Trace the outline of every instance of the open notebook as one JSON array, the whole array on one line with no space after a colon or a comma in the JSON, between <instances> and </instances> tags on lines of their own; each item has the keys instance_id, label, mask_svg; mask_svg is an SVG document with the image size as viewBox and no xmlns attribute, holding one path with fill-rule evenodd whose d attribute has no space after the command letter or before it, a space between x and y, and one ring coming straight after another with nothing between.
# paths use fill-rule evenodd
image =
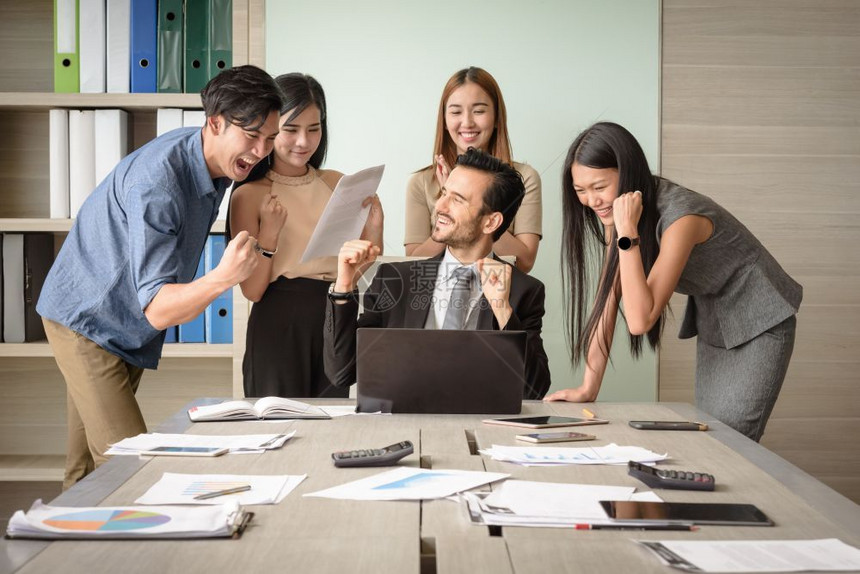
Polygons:
<instances>
[{"instance_id":1,"label":"open notebook","mask_svg":"<svg viewBox=\"0 0 860 574\"><path fill-rule=\"evenodd\" d=\"M188 412L190 420L196 422L259 419L330 419L329 415L319 407L298 401L280 397L271 396L259 399L254 403L240 400L234 401L227 401L219 404L193 407Z\"/></svg>"}]
</instances>

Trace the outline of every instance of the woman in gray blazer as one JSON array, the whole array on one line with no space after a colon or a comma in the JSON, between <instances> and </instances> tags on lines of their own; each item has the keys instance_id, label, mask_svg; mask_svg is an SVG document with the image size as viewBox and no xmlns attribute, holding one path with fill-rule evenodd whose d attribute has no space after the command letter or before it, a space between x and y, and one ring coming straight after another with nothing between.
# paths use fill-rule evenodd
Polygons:
<instances>
[{"instance_id":1,"label":"woman in gray blazer","mask_svg":"<svg viewBox=\"0 0 860 574\"><path fill-rule=\"evenodd\" d=\"M634 357L641 352L643 334L654 349L659 345L664 315L673 291L689 295L679 338L697 337L696 406L756 441L760 439L781 387L793 351L797 311L802 298L802 287L791 279L761 244L737 219L709 198L652 175L640 145L628 130L614 123L600 122L583 131L570 146L563 172L563 212L564 216L563 283L571 289L572 301L567 319L575 365L585 356L586 368L582 386L553 393L545 400L592 401L597 397L609 356L619 304L622 299ZM593 266L586 258L596 240L605 247L596 250L602 259L595 305L587 317L585 311Z\"/></svg>"}]
</instances>

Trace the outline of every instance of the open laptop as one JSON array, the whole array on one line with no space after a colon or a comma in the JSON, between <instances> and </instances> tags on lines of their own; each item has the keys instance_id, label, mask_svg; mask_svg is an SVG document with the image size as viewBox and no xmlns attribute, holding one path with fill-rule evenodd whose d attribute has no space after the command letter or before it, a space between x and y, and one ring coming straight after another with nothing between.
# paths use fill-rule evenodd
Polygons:
<instances>
[{"instance_id":1,"label":"open laptop","mask_svg":"<svg viewBox=\"0 0 860 574\"><path fill-rule=\"evenodd\" d=\"M520 414L525 383L525 358L527 335L525 331L447 330L379 328L363 328L357 330L357 412L485 414Z\"/></svg>"}]
</instances>

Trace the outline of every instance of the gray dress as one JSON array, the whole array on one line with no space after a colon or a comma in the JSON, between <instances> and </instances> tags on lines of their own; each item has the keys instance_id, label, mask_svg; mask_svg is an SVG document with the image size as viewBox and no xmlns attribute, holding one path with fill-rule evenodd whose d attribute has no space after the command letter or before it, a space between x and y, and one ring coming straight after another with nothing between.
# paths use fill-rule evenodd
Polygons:
<instances>
[{"instance_id":1,"label":"gray dress","mask_svg":"<svg viewBox=\"0 0 860 574\"><path fill-rule=\"evenodd\" d=\"M660 217L657 226L658 243L667 227L685 215L705 216L713 223L714 231L707 241L694 247L674 291L688 295L688 302L679 334L680 338L697 337L696 406L756 441L760 439L777 398L793 351L797 311L802 298L802 286L792 280L749 230L729 213L709 198L665 180L658 179L657 206Z\"/></svg>"}]
</instances>

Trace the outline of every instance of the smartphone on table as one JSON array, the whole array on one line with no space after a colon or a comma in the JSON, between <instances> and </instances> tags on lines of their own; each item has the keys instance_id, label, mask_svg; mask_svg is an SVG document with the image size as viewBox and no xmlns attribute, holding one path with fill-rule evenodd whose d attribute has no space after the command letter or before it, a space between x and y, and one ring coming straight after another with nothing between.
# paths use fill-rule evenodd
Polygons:
<instances>
[{"instance_id":1,"label":"smartphone on table","mask_svg":"<svg viewBox=\"0 0 860 574\"><path fill-rule=\"evenodd\" d=\"M512 426L537 429L568 426L607 424L608 420L593 418L584 418L560 416L533 416L529 417L504 418L494 419L486 419L481 422L488 424Z\"/></svg>"},{"instance_id":2,"label":"smartphone on table","mask_svg":"<svg viewBox=\"0 0 860 574\"><path fill-rule=\"evenodd\" d=\"M188 456L211 457L219 456L228 452L230 448L222 447L202 447L180 446L163 446L157 447L150 450L140 452L140 456Z\"/></svg>"},{"instance_id":3,"label":"smartphone on table","mask_svg":"<svg viewBox=\"0 0 860 574\"><path fill-rule=\"evenodd\" d=\"M629 421L629 426L642 430L683 430L704 431L708 431L708 425L704 423L693 421Z\"/></svg>"},{"instance_id":4,"label":"smartphone on table","mask_svg":"<svg viewBox=\"0 0 860 574\"><path fill-rule=\"evenodd\" d=\"M525 434L515 435L517 440L536 443L551 443L575 441L580 441L595 440L595 436L584 433L568 431L560 431L558 432L549 432Z\"/></svg>"}]
</instances>

